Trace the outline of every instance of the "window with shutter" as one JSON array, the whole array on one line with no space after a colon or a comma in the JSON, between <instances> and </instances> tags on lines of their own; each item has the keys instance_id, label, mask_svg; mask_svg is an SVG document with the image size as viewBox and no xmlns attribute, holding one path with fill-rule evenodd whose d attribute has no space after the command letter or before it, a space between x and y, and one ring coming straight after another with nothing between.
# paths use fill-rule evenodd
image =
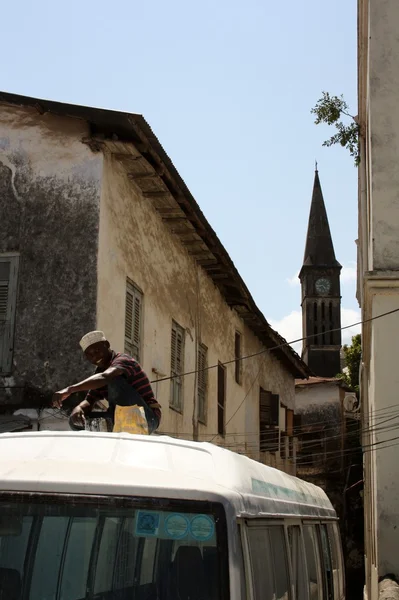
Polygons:
<instances>
[{"instance_id":1,"label":"window with shutter","mask_svg":"<svg viewBox=\"0 0 399 600\"><path fill-rule=\"evenodd\" d=\"M141 358L142 332L143 302L143 295L140 289L133 283L127 279L126 292L125 319L125 352L140 362Z\"/></svg>"},{"instance_id":2,"label":"window with shutter","mask_svg":"<svg viewBox=\"0 0 399 600\"><path fill-rule=\"evenodd\" d=\"M241 384L242 382L242 362L241 358L242 354L241 345L241 334L237 331L235 334L235 379L236 383Z\"/></svg>"},{"instance_id":3,"label":"window with shutter","mask_svg":"<svg viewBox=\"0 0 399 600\"><path fill-rule=\"evenodd\" d=\"M207 368L208 364L207 351L208 353L207 347L202 344L200 344L198 348L198 353L197 368L198 372L197 377L197 392L198 414L198 418L202 423L206 424L207 410L207 377L208 373Z\"/></svg>"},{"instance_id":4,"label":"window with shutter","mask_svg":"<svg viewBox=\"0 0 399 600\"><path fill-rule=\"evenodd\" d=\"M290 409L287 409L286 414L286 432L289 437L292 437L294 434L294 411Z\"/></svg>"},{"instance_id":5,"label":"window with shutter","mask_svg":"<svg viewBox=\"0 0 399 600\"><path fill-rule=\"evenodd\" d=\"M225 367L219 363L218 368L218 382L217 393L218 411L217 416L218 424L218 434L225 436L225 407L226 395L225 372Z\"/></svg>"},{"instance_id":6,"label":"window with shutter","mask_svg":"<svg viewBox=\"0 0 399 600\"><path fill-rule=\"evenodd\" d=\"M174 321L172 322L171 341L171 388L170 407L180 412L183 412L183 379L181 376L184 371L184 329Z\"/></svg>"},{"instance_id":7,"label":"window with shutter","mask_svg":"<svg viewBox=\"0 0 399 600\"><path fill-rule=\"evenodd\" d=\"M270 392L260 387L259 398L259 443L261 452L277 452L279 445L279 432L278 425L279 403L278 401L277 418L277 425L276 422L276 396Z\"/></svg>"},{"instance_id":8,"label":"window with shutter","mask_svg":"<svg viewBox=\"0 0 399 600\"><path fill-rule=\"evenodd\" d=\"M259 398L260 406L260 421L261 427L263 427L271 425L271 398L272 394L268 391L267 391L260 387L260 400Z\"/></svg>"},{"instance_id":9,"label":"window with shutter","mask_svg":"<svg viewBox=\"0 0 399 600\"><path fill-rule=\"evenodd\" d=\"M19 255L0 255L0 374L5 375L11 373L14 344L14 332L16 309L18 268L19 264Z\"/></svg>"},{"instance_id":10,"label":"window with shutter","mask_svg":"<svg viewBox=\"0 0 399 600\"><path fill-rule=\"evenodd\" d=\"M271 407L271 425L278 427L279 425L280 408L280 404L279 395L275 394L272 394Z\"/></svg>"}]
</instances>

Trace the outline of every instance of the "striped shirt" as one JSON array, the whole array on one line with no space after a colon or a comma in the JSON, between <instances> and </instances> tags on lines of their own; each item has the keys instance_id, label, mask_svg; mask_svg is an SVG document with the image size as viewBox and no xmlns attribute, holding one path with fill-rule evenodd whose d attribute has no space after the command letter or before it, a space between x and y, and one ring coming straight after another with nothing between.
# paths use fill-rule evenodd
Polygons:
<instances>
[{"instance_id":1,"label":"striped shirt","mask_svg":"<svg viewBox=\"0 0 399 600\"><path fill-rule=\"evenodd\" d=\"M149 408L151 408L160 422L161 416L161 407L155 398L149 379L137 361L126 354L112 352L111 362L107 368L114 367L121 370L128 383L138 392ZM103 400L108 400L108 387L105 386L96 390L90 390L85 398L89 403L91 407L96 402ZM101 373L106 369L97 368L95 373Z\"/></svg>"}]
</instances>

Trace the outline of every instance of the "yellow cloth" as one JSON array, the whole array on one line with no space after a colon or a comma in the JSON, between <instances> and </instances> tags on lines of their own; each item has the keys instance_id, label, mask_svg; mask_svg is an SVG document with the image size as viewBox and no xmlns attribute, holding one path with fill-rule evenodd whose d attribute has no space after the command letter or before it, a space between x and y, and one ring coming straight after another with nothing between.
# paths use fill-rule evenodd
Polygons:
<instances>
[{"instance_id":1,"label":"yellow cloth","mask_svg":"<svg viewBox=\"0 0 399 600\"><path fill-rule=\"evenodd\" d=\"M129 406L120 406L116 405L115 410L114 425L113 432L121 432L135 434L149 435L148 425L145 413L144 408L137 405Z\"/></svg>"}]
</instances>

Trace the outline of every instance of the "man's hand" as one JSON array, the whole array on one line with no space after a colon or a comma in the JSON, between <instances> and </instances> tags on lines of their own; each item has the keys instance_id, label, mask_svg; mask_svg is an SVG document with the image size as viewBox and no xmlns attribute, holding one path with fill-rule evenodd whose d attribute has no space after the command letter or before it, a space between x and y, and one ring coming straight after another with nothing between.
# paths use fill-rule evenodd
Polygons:
<instances>
[{"instance_id":1,"label":"man's hand","mask_svg":"<svg viewBox=\"0 0 399 600\"><path fill-rule=\"evenodd\" d=\"M54 394L52 398L52 406L54 407L61 408L63 401L67 399L71 394L70 388L63 388L65 389L59 391L55 393Z\"/></svg>"},{"instance_id":2,"label":"man's hand","mask_svg":"<svg viewBox=\"0 0 399 600\"><path fill-rule=\"evenodd\" d=\"M84 410L81 405L79 405L75 407L70 416L70 421L71 419L73 423L78 426L85 426L86 421L85 414Z\"/></svg>"}]
</instances>

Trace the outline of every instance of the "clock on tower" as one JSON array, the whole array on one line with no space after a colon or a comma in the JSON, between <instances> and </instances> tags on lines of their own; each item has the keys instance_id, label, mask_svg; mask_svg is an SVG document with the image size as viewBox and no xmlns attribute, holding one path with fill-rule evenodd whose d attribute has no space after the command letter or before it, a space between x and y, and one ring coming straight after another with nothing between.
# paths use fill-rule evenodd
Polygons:
<instances>
[{"instance_id":1,"label":"clock on tower","mask_svg":"<svg viewBox=\"0 0 399 600\"><path fill-rule=\"evenodd\" d=\"M326 277L322 277L322 278L316 280L315 286L316 290L317 293L321 295L326 294L328 294L331 288L331 284L330 279Z\"/></svg>"},{"instance_id":2,"label":"clock on tower","mask_svg":"<svg viewBox=\"0 0 399 600\"><path fill-rule=\"evenodd\" d=\"M341 266L336 259L325 206L318 173L316 168L303 264L299 276L302 288L303 340L302 358L316 376L327 377L335 377L340 371L341 331L340 333L341 321L340 315L341 309L340 280Z\"/></svg>"}]
</instances>

